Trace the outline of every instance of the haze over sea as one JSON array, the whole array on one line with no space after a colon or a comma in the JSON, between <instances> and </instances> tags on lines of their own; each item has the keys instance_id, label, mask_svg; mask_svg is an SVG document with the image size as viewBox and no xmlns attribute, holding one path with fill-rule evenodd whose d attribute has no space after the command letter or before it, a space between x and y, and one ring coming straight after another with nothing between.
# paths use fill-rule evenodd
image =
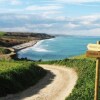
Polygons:
<instances>
[{"instance_id":1,"label":"haze over sea","mask_svg":"<svg viewBox=\"0 0 100 100\"><path fill-rule=\"evenodd\" d=\"M90 43L96 43L96 41L100 40L100 37L94 37L78 36L57 36L57 37L50 39L42 40L37 43L37 44L32 47L27 48L20 51L18 53L19 58L23 58L27 57L28 59L35 60L41 60L39 59L46 60L57 60L66 58L78 55L85 54L85 53L87 49L87 44Z\"/></svg>"}]
</instances>

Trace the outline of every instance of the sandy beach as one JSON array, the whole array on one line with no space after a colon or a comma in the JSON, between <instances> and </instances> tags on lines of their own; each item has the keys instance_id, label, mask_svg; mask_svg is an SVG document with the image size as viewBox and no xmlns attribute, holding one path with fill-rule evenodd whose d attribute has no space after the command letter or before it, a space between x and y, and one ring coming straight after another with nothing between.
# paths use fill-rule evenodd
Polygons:
<instances>
[{"instance_id":1,"label":"sandy beach","mask_svg":"<svg viewBox=\"0 0 100 100\"><path fill-rule=\"evenodd\" d=\"M25 43L18 45L11 47L16 51L18 51L28 47L30 47L34 45L39 41L41 40L34 40L32 41L31 41L27 43Z\"/></svg>"}]
</instances>

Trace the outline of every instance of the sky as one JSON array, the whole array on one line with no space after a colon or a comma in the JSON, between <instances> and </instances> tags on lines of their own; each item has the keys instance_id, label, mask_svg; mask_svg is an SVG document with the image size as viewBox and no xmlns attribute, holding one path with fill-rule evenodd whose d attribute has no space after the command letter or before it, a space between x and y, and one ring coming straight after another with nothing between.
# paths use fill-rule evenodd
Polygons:
<instances>
[{"instance_id":1,"label":"sky","mask_svg":"<svg viewBox=\"0 0 100 100\"><path fill-rule=\"evenodd\" d=\"M35 32L51 34L73 35L77 35L94 36L100 36L100 0L0 0L0 31L4 31L31 32Z\"/></svg>"}]
</instances>

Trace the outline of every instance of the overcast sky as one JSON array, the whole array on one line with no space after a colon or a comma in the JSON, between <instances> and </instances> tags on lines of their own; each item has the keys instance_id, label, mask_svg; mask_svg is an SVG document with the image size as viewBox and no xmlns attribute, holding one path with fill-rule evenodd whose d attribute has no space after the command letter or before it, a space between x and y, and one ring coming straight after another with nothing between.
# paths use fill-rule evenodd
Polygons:
<instances>
[{"instance_id":1,"label":"overcast sky","mask_svg":"<svg viewBox=\"0 0 100 100\"><path fill-rule=\"evenodd\" d=\"M39 32L53 34L80 35L100 36L100 0L0 0L0 30L3 31L16 31L35 32Z\"/></svg>"}]
</instances>

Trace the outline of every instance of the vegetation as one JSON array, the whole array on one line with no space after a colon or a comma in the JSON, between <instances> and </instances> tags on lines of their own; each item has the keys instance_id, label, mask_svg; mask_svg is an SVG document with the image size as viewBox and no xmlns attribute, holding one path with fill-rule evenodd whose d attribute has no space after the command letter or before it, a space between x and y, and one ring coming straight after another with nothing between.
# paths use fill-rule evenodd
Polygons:
<instances>
[{"instance_id":1,"label":"vegetation","mask_svg":"<svg viewBox=\"0 0 100 100\"><path fill-rule=\"evenodd\" d=\"M44 33L33 33L29 32L31 33L27 32L6 32L5 36L6 34L6 36L15 37L29 37L27 38L31 37L29 38L33 37L41 39L47 39L55 37Z\"/></svg>"},{"instance_id":2,"label":"vegetation","mask_svg":"<svg viewBox=\"0 0 100 100\"><path fill-rule=\"evenodd\" d=\"M71 59L85 59L92 60L96 60L96 58L87 58L85 54L82 55L71 57Z\"/></svg>"},{"instance_id":3,"label":"vegetation","mask_svg":"<svg viewBox=\"0 0 100 100\"><path fill-rule=\"evenodd\" d=\"M74 89L73 90L73 91L68 98L65 99L68 100L93 100L94 96L95 76L95 67L96 61L92 59L92 60L86 58L80 59L76 59L77 57L75 59L75 57L72 59L67 59L56 61L58 60L54 61L52 61L40 62L43 64L52 64L65 65L66 67L70 67L75 69L77 72L79 77L76 85ZM100 96L99 94L99 99L97 100L100 100ZM100 85L99 88L100 90Z\"/></svg>"},{"instance_id":4,"label":"vegetation","mask_svg":"<svg viewBox=\"0 0 100 100\"><path fill-rule=\"evenodd\" d=\"M0 47L0 54L9 54L11 51L7 49Z\"/></svg>"},{"instance_id":5,"label":"vegetation","mask_svg":"<svg viewBox=\"0 0 100 100\"><path fill-rule=\"evenodd\" d=\"M32 62L28 61L8 61L10 62L6 61L0 61L0 96L7 96L5 95L10 94L18 92L23 90L27 88L32 85L33 85L46 74L46 71L42 68L41 68Z\"/></svg>"},{"instance_id":6,"label":"vegetation","mask_svg":"<svg viewBox=\"0 0 100 100\"><path fill-rule=\"evenodd\" d=\"M5 32L0 32L0 37L3 36L4 36Z\"/></svg>"},{"instance_id":7,"label":"vegetation","mask_svg":"<svg viewBox=\"0 0 100 100\"><path fill-rule=\"evenodd\" d=\"M5 32L0 32L0 46L7 47L9 47L24 43L35 40L47 39L55 37L47 34L41 33L40 34L36 33L20 32L7 32L3 33Z\"/></svg>"}]
</instances>

